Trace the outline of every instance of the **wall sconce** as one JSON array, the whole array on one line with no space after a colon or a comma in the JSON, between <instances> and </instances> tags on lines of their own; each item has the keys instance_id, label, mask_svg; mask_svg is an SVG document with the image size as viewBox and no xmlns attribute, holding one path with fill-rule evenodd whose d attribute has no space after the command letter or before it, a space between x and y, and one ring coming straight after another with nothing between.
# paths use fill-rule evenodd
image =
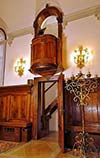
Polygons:
<instances>
[{"instance_id":1,"label":"wall sconce","mask_svg":"<svg viewBox=\"0 0 100 158\"><path fill-rule=\"evenodd\" d=\"M78 65L76 66L80 68L80 69L84 67L90 60L92 55L89 49L88 51L88 48L84 48L81 46L76 50L74 52L74 63Z\"/></svg>"},{"instance_id":2,"label":"wall sconce","mask_svg":"<svg viewBox=\"0 0 100 158\"><path fill-rule=\"evenodd\" d=\"M19 58L21 59L17 60L15 67L15 72L21 77L23 75L25 68L26 60L23 59L23 58Z\"/></svg>"}]
</instances>

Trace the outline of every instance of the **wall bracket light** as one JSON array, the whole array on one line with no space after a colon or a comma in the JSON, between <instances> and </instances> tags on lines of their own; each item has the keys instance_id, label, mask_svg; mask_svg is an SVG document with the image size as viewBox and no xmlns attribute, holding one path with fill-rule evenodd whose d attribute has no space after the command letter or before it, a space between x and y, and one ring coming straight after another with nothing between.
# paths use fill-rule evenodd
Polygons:
<instances>
[{"instance_id":1,"label":"wall bracket light","mask_svg":"<svg viewBox=\"0 0 100 158\"><path fill-rule=\"evenodd\" d=\"M21 77L24 73L25 68L26 60L23 59L23 58L19 58L21 59L17 60L16 64L14 68L15 68L15 72Z\"/></svg>"},{"instance_id":2,"label":"wall bracket light","mask_svg":"<svg viewBox=\"0 0 100 158\"><path fill-rule=\"evenodd\" d=\"M80 69L84 67L89 61L90 60L91 52L87 49L89 48L83 48L81 45L78 49L74 50L74 63L78 65L76 66L80 68Z\"/></svg>"}]
</instances>

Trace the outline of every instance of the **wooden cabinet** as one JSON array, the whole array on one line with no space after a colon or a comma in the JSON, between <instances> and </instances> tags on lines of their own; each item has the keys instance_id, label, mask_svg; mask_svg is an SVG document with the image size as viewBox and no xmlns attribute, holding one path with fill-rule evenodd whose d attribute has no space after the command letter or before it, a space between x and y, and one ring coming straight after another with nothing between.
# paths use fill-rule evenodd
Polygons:
<instances>
[{"instance_id":1,"label":"wooden cabinet","mask_svg":"<svg viewBox=\"0 0 100 158\"><path fill-rule=\"evenodd\" d=\"M31 138L32 140L32 123L30 122L19 120L13 120L15 121L11 120L13 121L4 121L6 122L2 121L0 123L0 139L3 140L14 141L19 142L21 141L26 142L30 140Z\"/></svg>"},{"instance_id":2,"label":"wooden cabinet","mask_svg":"<svg viewBox=\"0 0 100 158\"><path fill-rule=\"evenodd\" d=\"M27 141L31 139L32 137L32 108L33 102L32 98L33 94L33 86L31 85L20 85L16 86L17 85L13 86L8 86L0 87L0 139L16 141Z\"/></svg>"},{"instance_id":3,"label":"wooden cabinet","mask_svg":"<svg viewBox=\"0 0 100 158\"><path fill-rule=\"evenodd\" d=\"M4 121L15 120L13 119L18 120L30 120L30 116L31 110L30 111L31 105L31 96L32 90L31 92L31 87L27 85L21 85L17 86L14 86L0 87L0 121Z\"/></svg>"}]
</instances>

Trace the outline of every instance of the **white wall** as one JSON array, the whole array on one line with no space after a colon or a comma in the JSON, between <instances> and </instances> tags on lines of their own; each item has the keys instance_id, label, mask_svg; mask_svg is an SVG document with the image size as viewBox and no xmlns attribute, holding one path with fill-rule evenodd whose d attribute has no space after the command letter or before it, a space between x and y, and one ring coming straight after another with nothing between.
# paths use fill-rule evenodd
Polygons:
<instances>
[{"instance_id":1,"label":"white wall","mask_svg":"<svg viewBox=\"0 0 100 158\"><path fill-rule=\"evenodd\" d=\"M25 84L27 83L27 79L33 79L34 77L35 76L28 71L28 70L30 66L30 62L31 48L31 41L33 37L31 36L33 35L24 35L26 36L19 37L14 39L12 44L10 45L12 46L7 45L6 58L6 67L5 76L4 85L10 85L21 84ZM21 59L19 58L25 58L26 60L26 70L23 76L19 77L15 71L14 66L14 65L17 59Z\"/></svg>"},{"instance_id":2,"label":"white wall","mask_svg":"<svg viewBox=\"0 0 100 158\"><path fill-rule=\"evenodd\" d=\"M67 25L65 30L64 31L65 34L67 38L67 44L66 42L67 48L67 54L66 58L67 62L67 69L65 70L66 78L70 76L73 72L75 74L80 70L76 68L76 67L71 61L70 56L71 58L71 53L77 48L81 45L86 48L86 47L91 49L93 52L93 59L89 64L89 65L82 69L83 73L86 73L88 70L91 71L92 74L95 75L95 73L98 73L100 77L100 68L99 70L100 64L100 45L100 20L97 20L96 17L92 16L89 17L78 20L72 22Z\"/></svg>"},{"instance_id":3,"label":"white wall","mask_svg":"<svg viewBox=\"0 0 100 158\"><path fill-rule=\"evenodd\" d=\"M45 94L45 106L46 108L49 104L50 106L50 104L58 95L57 87L57 83L51 87ZM58 131L58 111L56 110L52 115L50 121L49 127L51 131ZM49 83L46 83L45 86L46 90L52 83L53 82Z\"/></svg>"}]
</instances>

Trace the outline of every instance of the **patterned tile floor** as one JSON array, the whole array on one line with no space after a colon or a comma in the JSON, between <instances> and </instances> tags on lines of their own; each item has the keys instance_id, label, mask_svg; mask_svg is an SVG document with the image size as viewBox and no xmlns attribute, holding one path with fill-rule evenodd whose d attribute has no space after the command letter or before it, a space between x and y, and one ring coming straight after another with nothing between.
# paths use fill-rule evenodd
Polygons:
<instances>
[{"instance_id":1,"label":"patterned tile floor","mask_svg":"<svg viewBox=\"0 0 100 158\"><path fill-rule=\"evenodd\" d=\"M56 135L53 133L51 133L50 136L43 138L39 140L32 140L27 143L24 144L9 151L4 153L0 154L0 158L78 158L78 155L77 157L72 154L71 152L63 153L61 151L57 142L57 135Z\"/></svg>"}]
</instances>

